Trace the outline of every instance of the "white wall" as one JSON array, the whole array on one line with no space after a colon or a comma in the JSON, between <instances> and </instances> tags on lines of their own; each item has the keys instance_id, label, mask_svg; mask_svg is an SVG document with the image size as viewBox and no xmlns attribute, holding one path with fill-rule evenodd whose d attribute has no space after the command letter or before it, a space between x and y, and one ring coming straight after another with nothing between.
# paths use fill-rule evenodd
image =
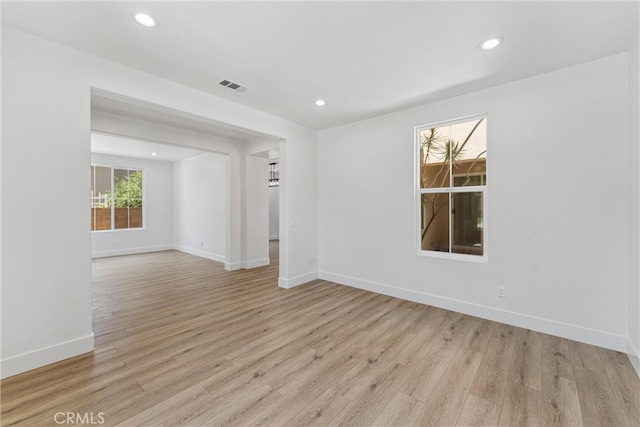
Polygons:
<instances>
[{"instance_id":1,"label":"white wall","mask_svg":"<svg viewBox=\"0 0 640 427\"><path fill-rule=\"evenodd\" d=\"M175 249L224 263L226 262L226 234L228 203L228 156L210 153L175 162L173 171L174 181L174 199L173 204Z\"/></svg>"},{"instance_id":2,"label":"white wall","mask_svg":"<svg viewBox=\"0 0 640 427\"><path fill-rule=\"evenodd\" d=\"M629 169L628 192L629 205L628 228L629 283L628 296L628 333L629 339L627 351L636 370L640 376L640 126L639 122L640 118L640 46L638 34L630 47L629 54L629 144L628 153Z\"/></svg>"},{"instance_id":3,"label":"white wall","mask_svg":"<svg viewBox=\"0 0 640 427\"><path fill-rule=\"evenodd\" d=\"M260 266L269 265L270 261L269 256L269 224L268 179L268 159L251 156L246 156L246 205L243 212L246 216L246 233L245 237L246 241L245 248L246 252L244 257L245 261L243 268L252 268Z\"/></svg>"},{"instance_id":4,"label":"white wall","mask_svg":"<svg viewBox=\"0 0 640 427\"><path fill-rule=\"evenodd\" d=\"M319 132L318 149L319 179L319 237L320 277L342 283L619 350L626 349L627 323L627 122L627 54L623 54L381 117ZM431 258L416 255L414 213L414 150L413 131L416 126L478 113L488 113L488 243L490 250L488 264ZM506 299L496 298L497 285L506 286Z\"/></svg>"},{"instance_id":5,"label":"white wall","mask_svg":"<svg viewBox=\"0 0 640 427\"><path fill-rule=\"evenodd\" d=\"M91 158L91 163L96 165L142 169L145 183L144 190L143 228L137 229L105 231L91 232L92 258L167 250L173 248L173 166L172 162L149 160L92 153Z\"/></svg>"},{"instance_id":6,"label":"white wall","mask_svg":"<svg viewBox=\"0 0 640 427\"><path fill-rule=\"evenodd\" d=\"M91 350L94 346L91 319L91 260L90 217L87 212L87 198L90 192L90 131L89 84L83 72L71 50L54 48L22 37L3 27L2 38L2 247L2 376L6 377L19 372ZM41 206L55 206L44 219Z\"/></svg>"},{"instance_id":7,"label":"white wall","mask_svg":"<svg viewBox=\"0 0 640 427\"><path fill-rule=\"evenodd\" d=\"M298 220L294 233L281 233L280 282L286 285L316 276L317 245L316 184L316 132L287 121L73 49L3 26L2 31L2 300L2 376L5 377L91 350L93 346L91 311L91 245L86 200L89 193L90 133L91 125L90 110L91 88L97 88L106 92L125 95L138 100L276 137L281 140L280 149L288 157L284 175L293 183L282 198L283 217L295 216ZM238 162L231 160L231 256L239 259L242 247L240 215L241 181ZM38 208L44 203L60 207L43 222ZM20 187L7 185L20 176Z\"/></svg>"},{"instance_id":8,"label":"white wall","mask_svg":"<svg viewBox=\"0 0 640 427\"><path fill-rule=\"evenodd\" d=\"M277 240L279 237L279 187L269 187L268 191L269 203L269 240Z\"/></svg>"}]
</instances>

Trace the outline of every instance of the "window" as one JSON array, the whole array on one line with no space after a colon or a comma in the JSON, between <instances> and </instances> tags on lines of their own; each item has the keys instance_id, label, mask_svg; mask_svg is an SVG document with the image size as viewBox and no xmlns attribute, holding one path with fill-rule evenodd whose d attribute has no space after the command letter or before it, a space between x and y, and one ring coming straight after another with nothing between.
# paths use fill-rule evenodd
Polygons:
<instances>
[{"instance_id":1,"label":"window","mask_svg":"<svg viewBox=\"0 0 640 427\"><path fill-rule=\"evenodd\" d=\"M92 165L91 170L91 231L143 228L143 170L116 168Z\"/></svg>"},{"instance_id":2,"label":"window","mask_svg":"<svg viewBox=\"0 0 640 427\"><path fill-rule=\"evenodd\" d=\"M485 240L486 227L487 157L486 128L486 116L476 116L457 120L416 127L416 151L418 158L416 210L418 219L417 224L417 237L419 253L433 256L480 261L486 261L487 251Z\"/></svg>"}]
</instances>

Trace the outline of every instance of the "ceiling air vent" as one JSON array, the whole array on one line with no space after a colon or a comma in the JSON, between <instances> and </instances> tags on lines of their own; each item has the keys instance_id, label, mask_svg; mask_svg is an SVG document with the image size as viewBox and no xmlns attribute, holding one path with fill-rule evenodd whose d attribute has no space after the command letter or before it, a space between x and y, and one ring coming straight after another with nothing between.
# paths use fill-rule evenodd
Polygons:
<instances>
[{"instance_id":1,"label":"ceiling air vent","mask_svg":"<svg viewBox=\"0 0 640 427\"><path fill-rule=\"evenodd\" d=\"M226 79L221 79L218 83L223 86L233 90L237 92L244 92L250 89L249 87L243 85Z\"/></svg>"}]
</instances>

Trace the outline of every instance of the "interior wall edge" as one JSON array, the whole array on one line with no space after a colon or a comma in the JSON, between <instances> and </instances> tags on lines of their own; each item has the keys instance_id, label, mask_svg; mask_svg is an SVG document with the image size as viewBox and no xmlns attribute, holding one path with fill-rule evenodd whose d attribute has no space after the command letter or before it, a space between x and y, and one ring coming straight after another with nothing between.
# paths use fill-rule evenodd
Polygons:
<instances>
[{"instance_id":1,"label":"interior wall edge","mask_svg":"<svg viewBox=\"0 0 640 427\"><path fill-rule=\"evenodd\" d=\"M150 246L133 248L114 250L100 251L92 251L92 259L102 258L107 257L138 254L156 252L169 250L173 249L173 245L158 245L154 246Z\"/></svg>"},{"instance_id":2,"label":"interior wall edge","mask_svg":"<svg viewBox=\"0 0 640 427\"><path fill-rule=\"evenodd\" d=\"M627 344L626 353L632 365L639 377L640 377L640 350L635 348L630 338L627 338Z\"/></svg>"},{"instance_id":3,"label":"interior wall edge","mask_svg":"<svg viewBox=\"0 0 640 427\"><path fill-rule=\"evenodd\" d=\"M292 278L287 279L279 276L278 282L278 286L285 289L289 289L294 287L299 286L317 279L320 277L316 271L296 276Z\"/></svg>"},{"instance_id":4,"label":"interior wall edge","mask_svg":"<svg viewBox=\"0 0 640 427\"><path fill-rule=\"evenodd\" d=\"M94 336L93 332L91 334L71 340L10 357L1 360L0 379L3 379L38 368L66 359L90 352L94 351Z\"/></svg>"},{"instance_id":5,"label":"interior wall edge","mask_svg":"<svg viewBox=\"0 0 640 427\"><path fill-rule=\"evenodd\" d=\"M205 251L201 251L196 249L190 248L180 245L174 244L172 248L178 251L196 256L218 262L222 263L226 263L226 256L207 252Z\"/></svg>"}]
</instances>

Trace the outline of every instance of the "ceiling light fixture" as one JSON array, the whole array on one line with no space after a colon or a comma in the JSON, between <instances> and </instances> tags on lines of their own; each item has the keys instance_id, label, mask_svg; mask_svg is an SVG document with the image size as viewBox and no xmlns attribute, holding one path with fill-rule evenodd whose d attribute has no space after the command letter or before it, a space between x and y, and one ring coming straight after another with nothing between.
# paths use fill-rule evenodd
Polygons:
<instances>
[{"instance_id":1,"label":"ceiling light fixture","mask_svg":"<svg viewBox=\"0 0 640 427\"><path fill-rule=\"evenodd\" d=\"M479 47L483 50L489 50L493 49L497 47L502 43L504 39L501 37L492 37L480 43Z\"/></svg>"},{"instance_id":2,"label":"ceiling light fixture","mask_svg":"<svg viewBox=\"0 0 640 427\"><path fill-rule=\"evenodd\" d=\"M323 106L325 105L325 101L321 99L319 99L315 101L315 105L318 106Z\"/></svg>"},{"instance_id":3,"label":"ceiling light fixture","mask_svg":"<svg viewBox=\"0 0 640 427\"><path fill-rule=\"evenodd\" d=\"M157 22L150 16L144 13L136 13L134 17L135 20L141 25L148 28L152 28L157 26Z\"/></svg>"},{"instance_id":4,"label":"ceiling light fixture","mask_svg":"<svg viewBox=\"0 0 640 427\"><path fill-rule=\"evenodd\" d=\"M152 152L151 155L154 156L158 156L158 153L154 152Z\"/></svg>"}]
</instances>

